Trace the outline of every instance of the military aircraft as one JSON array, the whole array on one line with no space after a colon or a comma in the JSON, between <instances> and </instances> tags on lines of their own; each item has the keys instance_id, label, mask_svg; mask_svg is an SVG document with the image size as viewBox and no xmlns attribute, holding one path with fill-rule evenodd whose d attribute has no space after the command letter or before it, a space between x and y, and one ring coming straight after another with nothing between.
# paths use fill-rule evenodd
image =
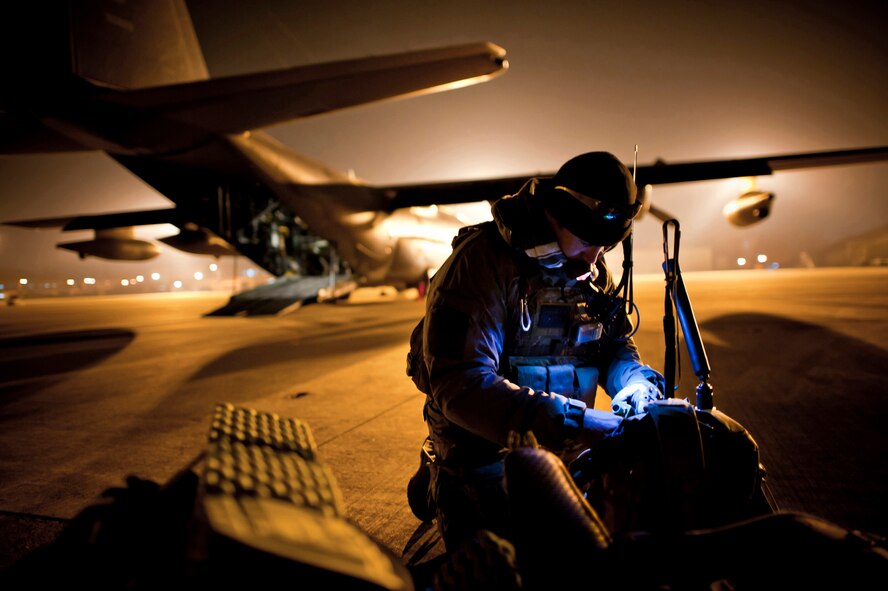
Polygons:
<instances>
[{"instance_id":1,"label":"military aircraft","mask_svg":"<svg viewBox=\"0 0 888 591\"><path fill-rule=\"evenodd\" d=\"M66 15L43 14L32 3L23 3L6 22L4 54L35 52L39 67L10 60L9 78L19 81L0 90L0 154L85 150L101 150L175 203L171 209L7 222L24 227L60 226L66 231L94 229L93 240L58 244L81 255L123 260L144 260L160 253L156 244L133 237L134 226L171 222L181 231L160 241L187 252L212 255L243 254L275 276L312 277L347 270L357 284L422 285L448 254L459 218L440 206L494 199L516 191L529 176L397 186L376 186L298 154L264 132L262 127L382 100L453 89L488 80L507 71L504 49L487 42L210 79L184 0L135 0L124 4L108 0L68 3ZM638 166L637 179L647 212L663 219L669 215L650 204L650 185L711 179L754 176L792 168L881 160L888 157L888 147L731 160ZM743 194L726 209L728 219L742 226L767 218L774 197L770 193L754 191ZM31 22L39 16L40 31L20 34L19 23Z\"/></svg>"}]
</instances>

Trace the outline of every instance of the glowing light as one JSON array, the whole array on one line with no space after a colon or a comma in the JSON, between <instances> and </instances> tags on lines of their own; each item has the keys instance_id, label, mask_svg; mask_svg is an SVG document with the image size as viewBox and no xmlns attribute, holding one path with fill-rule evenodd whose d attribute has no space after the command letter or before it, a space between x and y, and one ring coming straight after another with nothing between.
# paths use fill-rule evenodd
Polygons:
<instances>
[{"instance_id":1,"label":"glowing light","mask_svg":"<svg viewBox=\"0 0 888 591\"><path fill-rule=\"evenodd\" d=\"M19 280L19 284L23 286L28 284L28 279L26 278L20 278Z\"/></svg>"},{"instance_id":2,"label":"glowing light","mask_svg":"<svg viewBox=\"0 0 888 591\"><path fill-rule=\"evenodd\" d=\"M256 271L254 269L250 268L248 268L245 272L245 274L246 276L251 278L255 276L256 275Z\"/></svg>"},{"instance_id":3,"label":"glowing light","mask_svg":"<svg viewBox=\"0 0 888 591\"><path fill-rule=\"evenodd\" d=\"M377 216L377 212L373 211L363 211L349 214L343 216L343 220L347 225L360 226L370 224Z\"/></svg>"},{"instance_id":4,"label":"glowing light","mask_svg":"<svg viewBox=\"0 0 888 591\"><path fill-rule=\"evenodd\" d=\"M760 263L764 263L768 261L767 255L763 254L759 254L758 256L757 254L757 262Z\"/></svg>"},{"instance_id":5,"label":"glowing light","mask_svg":"<svg viewBox=\"0 0 888 591\"><path fill-rule=\"evenodd\" d=\"M83 279L83 283L88 285L92 285L96 284L96 279L91 277L86 277Z\"/></svg>"},{"instance_id":6,"label":"glowing light","mask_svg":"<svg viewBox=\"0 0 888 591\"><path fill-rule=\"evenodd\" d=\"M211 263L209 266L210 271L214 272L218 270L218 265L215 263Z\"/></svg>"},{"instance_id":7,"label":"glowing light","mask_svg":"<svg viewBox=\"0 0 888 591\"><path fill-rule=\"evenodd\" d=\"M67 278L66 283L68 286L72 286L75 285L75 280L73 279L68 279Z\"/></svg>"},{"instance_id":8,"label":"glowing light","mask_svg":"<svg viewBox=\"0 0 888 591\"><path fill-rule=\"evenodd\" d=\"M739 257L737 260L738 267L739 266L745 266L747 262L747 260L743 257Z\"/></svg>"},{"instance_id":9,"label":"glowing light","mask_svg":"<svg viewBox=\"0 0 888 591\"><path fill-rule=\"evenodd\" d=\"M434 218L438 216L438 208L435 204L428 206L414 206L409 209L410 213L411 213L420 217L429 218Z\"/></svg>"},{"instance_id":10,"label":"glowing light","mask_svg":"<svg viewBox=\"0 0 888 591\"><path fill-rule=\"evenodd\" d=\"M199 271L198 271L194 273L194 279L199 281L203 279L203 273Z\"/></svg>"},{"instance_id":11,"label":"glowing light","mask_svg":"<svg viewBox=\"0 0 888 591\"><path fill-rule=\"evenodd\" d=\"M144 278L145 279L143 275L137 275L135 279L138 283L144 282Z\"/></svg>"},{"instance_id":12,"label":"glowing light","mask_svg":"<svg viewBox=\"0 0 888 591\"><path fill-rule=\"evenodd\" d=\"M155 272L151 274L151 279L155 281L159 280L160 278L160 274L156 272Z\"/></svg>"},{"instance_id":13,"label":"glowing light","mask_svg":"<svg viewBox=\"0 0 888 591\"><path fill-rule=\"evenodd\" d=\"M182 281L178 280L176 280L175 282L174 280L173 287L177 289L178 289L182 287Z\"/></svg>"},{"instance_id":14,"label":"glowing light","mask_svg":"<svg viewBox=\"0 0 888 591\"><path fill-rule=\"evenodd\" d=\"M131 282L127 279L122 279L120 283L121 283L122 286L128 286L130 283Z\"/></svg>"}]
</instances>

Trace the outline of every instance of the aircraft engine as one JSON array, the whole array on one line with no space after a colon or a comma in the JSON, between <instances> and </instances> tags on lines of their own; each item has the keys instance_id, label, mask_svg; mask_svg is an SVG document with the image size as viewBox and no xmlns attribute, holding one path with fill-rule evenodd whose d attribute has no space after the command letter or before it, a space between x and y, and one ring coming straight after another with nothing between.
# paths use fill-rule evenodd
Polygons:
<instances>
[{"instance_id":1,"label":"aircraft engine","mask_svg":"<svg viewBox=\"0 0 888 591\"><path fill-rule=\"evenodd\" d=\"M203 255L209 255L217 257L223 256L236 255L237 253L225 240L206 230L201 229L195 230L185 228L181 230L179 234L161 238L160 241L180 250L194 254Z\"/></svg>"},{"instance_id":2,"label":"aircraft engine","mask_svg":"<svg viewBox=\"0 0 888 591\"><path fill-rule=\"evenodd\" d=\"M105 238L97 238L93 240L58 244L57 248L67 249L76 252L81 259L91 256L112 260L128 260L132 261L152 259L160 254L160 248L153 243L137 239Z\"/></svg>"},{"instance_id":3,"label":"aircraft engine","mask_svg":"<svg viewBox=\"0 0 888 591\"><path fill-rule=\"evenodd\" d=\"M769 215L775 195L773 193L760 191L748 191L726 205L723 210L724 217L731 223L737 226L747 226L762 221Z\"/></svg>"},{"instance_id":4,"label":"aircraft engine","mask_svg":"<svg viewBox=\"0 0 888 591\"><path fill-rule=\"evenodd\" d=\"M81 259L91 256L112 260L147 260L160 255L160 248L154 243L134 238L134 227L125 227L122 228L97 229L93 240L57 244L57 248L67 249L76 252Z\"/></svg>"}]
</instances>

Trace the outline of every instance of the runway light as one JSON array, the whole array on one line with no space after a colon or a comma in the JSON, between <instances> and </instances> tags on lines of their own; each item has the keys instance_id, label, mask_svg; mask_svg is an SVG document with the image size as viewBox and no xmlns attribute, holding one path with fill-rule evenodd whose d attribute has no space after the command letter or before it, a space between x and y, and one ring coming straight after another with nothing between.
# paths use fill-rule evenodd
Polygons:
<instances>
[{"instance_id":1,"label":"runway light","mask_svg":"<svg viewBox=\"0 0 888 591\"><path fill-rule=\"evenodd\" d=\"M173 287L177 289L182 287L182 281L178 280L177 280L173 282Z\"/></svg>"},{"instance_id":2,"label":"runway light","mask_svg":"<svg viewBox=\"0 0 888 591\"><path fill-rule=\"evenodd\" d=\"M144 282L144 276L142 275L137 275L136 278L136 282L138 282L139 283Z\"/></svg>"},{"instance_id":3,"label":"runway light","mask_svg":"<svg viewBox=\"0 0 888 591\"><path fill-rule=\"evenodd\" d=\"M746 260L744 257L739 257L737 260L738 267L739 266L745 266L747 261Z\"/></svg>"},{"instance_id":4,"label":"runway light","mask_svg":"<svg viewBox=\"0 0 888 591\"><path fill-rule=\"evenodd\" d=\"M73 279L68 279L67 278L66 283L68 286L72 286L75 285L75 280Z\"/></svg>"},{"instance_id":5,"label":"runway light","mask_svg":"<svg viewBox=\"0 0 888 591\"><path fill-rule=\"evenodd\" d=\"M88 285L92 285L96 284L96 279L91 277L86 277L83 279L83 283Z\"/></svg>"},{"instance_id":6,"label":"runway light","mask_svg":"<svg viewBox=\"0 0 888 591\"><path fill-rule=\"evenodd\" d=\"M768 261L767 255L763 254L759 254L758 256L757 254L757 259L758 263L764 263Z\"/></svg>"},{"instance_id":7,"label":"runway light","mask_svg":"<svg viewBox=\"0 0 888 591\"><path fill-rule=\"evenodd\" d=\"M194 273L194 279L199 281L203 279L203 273L199 271L198 271Z\"/></svg>"},{"instance_id":8,"label":"runway light","mask_svg":"<svg viewBox=\"0 0 888 591\"><path fill-rule=\"evenodd\" d=\"M28 279L26 278L20 278L19 280L19 284L23 286L28 284Z\"/></svg>"},{"instance_id":9,"label":"runway light","mask_svg":"<svg viewBox=\"0 0 888 591\"><path fill-rule=\"evenodd\" d=\"M151 274L151 279L155 281L159 280L160 278L160 274L156 272L155 272Z\"/></svg>"},{"instance_id":10,"label":"runway light","mask_svg":"<svg viewBox=\"0 0 888 591\"><path fill-rule=\"evenodd\" d=\"M120 283L121 283L122 286L128 286L130 283L131 282L127 279L122 279Z\"/></svg>"},{"instance_id":11,"label":"runway light","mask_svg":"<svg viewBox=\"0 0 888 591\"><path fill-rule=\"evenodd\" d=\"M218 270L218 265L215 263L211 263L209 266L210 271L214 272Z\"/></svg>"}]
</instances>

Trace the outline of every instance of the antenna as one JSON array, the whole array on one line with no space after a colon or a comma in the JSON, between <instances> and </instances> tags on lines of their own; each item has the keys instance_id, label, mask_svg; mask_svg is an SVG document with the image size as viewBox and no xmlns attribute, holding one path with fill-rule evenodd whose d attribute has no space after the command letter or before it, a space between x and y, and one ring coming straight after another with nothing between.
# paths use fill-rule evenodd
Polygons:
<instances>
[{"instance_id":1,"label":"antenna","mask_svg":"<svg viewBox=\"0 0 888 591\"><path fill-rule=\"evenodd\" d=\"M634 183L636 180L637 160L638 150L638 146L637 143L634 147L634 157L633 166L632 177Z\"/></svg>"}]
</instances>

